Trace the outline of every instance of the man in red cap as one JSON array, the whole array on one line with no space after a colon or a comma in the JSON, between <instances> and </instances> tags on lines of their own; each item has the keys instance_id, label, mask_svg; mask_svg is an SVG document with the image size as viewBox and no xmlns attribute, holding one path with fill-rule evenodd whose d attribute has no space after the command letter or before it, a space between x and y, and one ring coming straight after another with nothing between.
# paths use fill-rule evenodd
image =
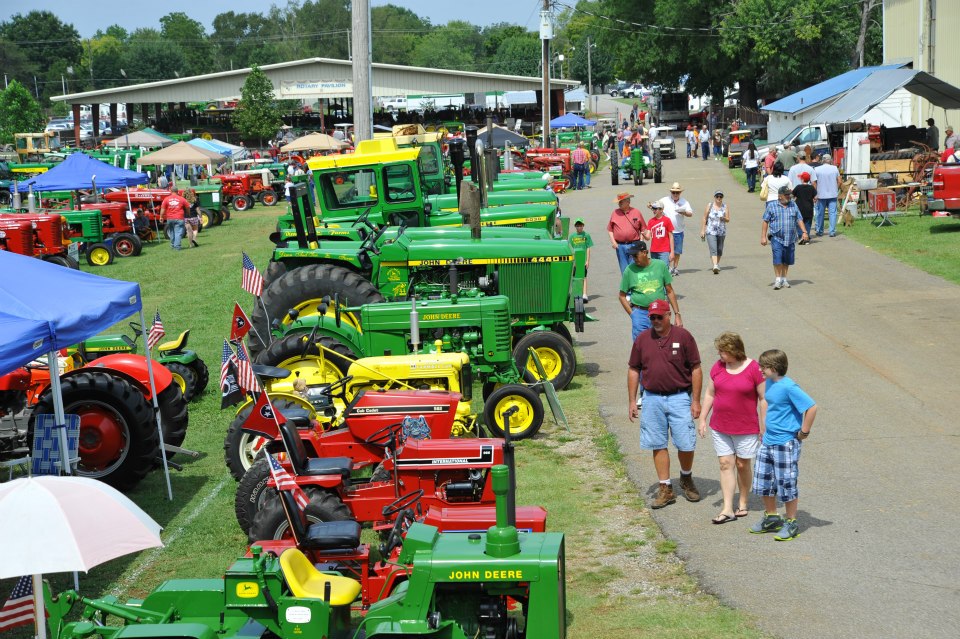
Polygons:
<instances>
[{"instance_id":1,"label":"man in red cap","mask_svg":"<svg viewBox=\"0 0 960 639\"><path fill-rule=\"evenodd\" d=\"M687 501L696 502L701 498L692 476L696 441L694 420L699 418L701 410L702 370L698 347L692 335L681 326L671 324L671 306L666 300L654 300L647 310L652 327L638 335L633 345L628 362L628 415L632 423L641 412L634 399L643 379L642 412L640 423L640 448L651 451L659 483L657 493L650 505L654 510L676 502L671 480L668 442L671 437L677 450L680 469L680 487Z\"/></svg>"}]
</instances>

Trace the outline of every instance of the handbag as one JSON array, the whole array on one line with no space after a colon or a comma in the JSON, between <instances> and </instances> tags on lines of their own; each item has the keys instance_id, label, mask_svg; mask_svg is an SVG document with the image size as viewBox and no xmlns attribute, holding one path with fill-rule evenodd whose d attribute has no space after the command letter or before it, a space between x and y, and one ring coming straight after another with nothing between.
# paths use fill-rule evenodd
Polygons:
<instances>
[{"instance_id":1,"label":"handbag","mask_svg":"<svg viewBox=\"0 0 960 639\"><path fill-rule=\"evenodd\" d=\"M761 188L759 195L760 199L766 201L768 194L768 184L765 179L762 183Z\"/></svg>"}]
</instances>

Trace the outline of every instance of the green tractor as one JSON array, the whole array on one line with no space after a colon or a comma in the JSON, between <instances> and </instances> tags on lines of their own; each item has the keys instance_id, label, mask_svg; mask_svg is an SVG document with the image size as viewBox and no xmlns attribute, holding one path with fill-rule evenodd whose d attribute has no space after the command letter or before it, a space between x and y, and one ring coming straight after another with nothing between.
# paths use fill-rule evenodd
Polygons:
<instances>
[{"instance_id":1,"label":"green tractor","mask_svg":"<svg viewBox=\"0 0 960 639\"><path fill-rule=\"evenodd\" d=\"M350 614L352 606L360 604L361 583L334 571L319 570L299 548L287 548L278 557L255 545L248 556L236 560L219 579L176 579L163 583L144 598L121 603L116 597L85 598L72 589L53 597L45 584L44 593L51 639L247 639L346 639L364 637L371 639L464 639L485 638L562 639L566 638L565 543L563 533L517 533L515 511L506 504L510 481L508 467L499 464L491 469L493 489L497 497L496 524L483 532L439 532L437 527L418 522L408 524L414 511L403 510L380 550L381 557L406 571L407 577L364 610L363 616ZM359 526L346 532L342 522L313 523L309 533L324 534L322 549L343 552L359 548ZM79 615L69 614L79 604Z\"/></svg>"},{"instance_id":2,"label":"green tractor","mask_svg":"<svg viewBox=\"0 0 960 639\"><path fill-rule=\"evenodd\" d=\"M631 150L630 155L626 162L618 167L618 163L614 161L616 157L616 151L614 151L611 165L612 185L619 185L619 179L632 179L635 186L642 185L644 179L653 179L655 183L663 182L662 171L662 161L659 148L655 146L652 157L642 149L636 147Z\"/></svg>"},{"instance_id":3,"label":"green tractor","mask_svg":"<svg viewBox=\"0 0 960 639\"><path fill-rule=\"evenodd\" d=\"M115 252L113 248L106 240L103 229L103 217L100 210L62 210L56 212L63 217L69 229L67 237L73 243L82 245L89 266L105 266L113 263L115 256Z\"/></svg>"}]
</instances>

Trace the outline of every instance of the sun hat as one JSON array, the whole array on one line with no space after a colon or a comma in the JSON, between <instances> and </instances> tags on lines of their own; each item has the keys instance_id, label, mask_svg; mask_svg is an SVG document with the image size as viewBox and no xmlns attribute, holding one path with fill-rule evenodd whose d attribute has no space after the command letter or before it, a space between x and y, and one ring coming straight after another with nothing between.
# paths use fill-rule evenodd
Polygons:
<instances>
[{"instance_id":1,"label":"sun hat","mask_svg":"<svg viewBox=\"0 0 960 639\"><path fill-rule=\"evenodd\" d=\"M672 192L682 192L683 190L679 182L674 182L670 188L669 190Z\"/></svg>"},{"instance_id":2,"label":"sun hat","mask_svg":"<svg viewBox=\"0 0 960 639\"><path fill-rule=\"evenodd\" d=\"M624 200L632 199L632 195L625 192L621 192L616 195L615 199L615 203L618 204Z\"/></svg>"}]
</instances>

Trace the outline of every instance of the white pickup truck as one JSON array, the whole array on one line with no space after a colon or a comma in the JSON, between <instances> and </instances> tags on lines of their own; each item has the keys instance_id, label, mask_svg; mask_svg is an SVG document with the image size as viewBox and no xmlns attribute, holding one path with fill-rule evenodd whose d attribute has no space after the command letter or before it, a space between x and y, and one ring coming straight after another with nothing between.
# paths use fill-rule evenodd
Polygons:
<instances>
[{"instance_id":1,"label":"white pickup truck","mask_svg":"<svg viewBox=\"0 0 960 639\"><path fill-rule=\"evenodd\" d=\"M812 148L814 157L829 152L830 146L828 131L828 125L822 124L800 125L786 135L782 140L771 142L757 149L759 160L761 164L771 148L776 146L785 147L792 144L799 153L805 146L809 144Z\"/></svg>"}]
</instances>

